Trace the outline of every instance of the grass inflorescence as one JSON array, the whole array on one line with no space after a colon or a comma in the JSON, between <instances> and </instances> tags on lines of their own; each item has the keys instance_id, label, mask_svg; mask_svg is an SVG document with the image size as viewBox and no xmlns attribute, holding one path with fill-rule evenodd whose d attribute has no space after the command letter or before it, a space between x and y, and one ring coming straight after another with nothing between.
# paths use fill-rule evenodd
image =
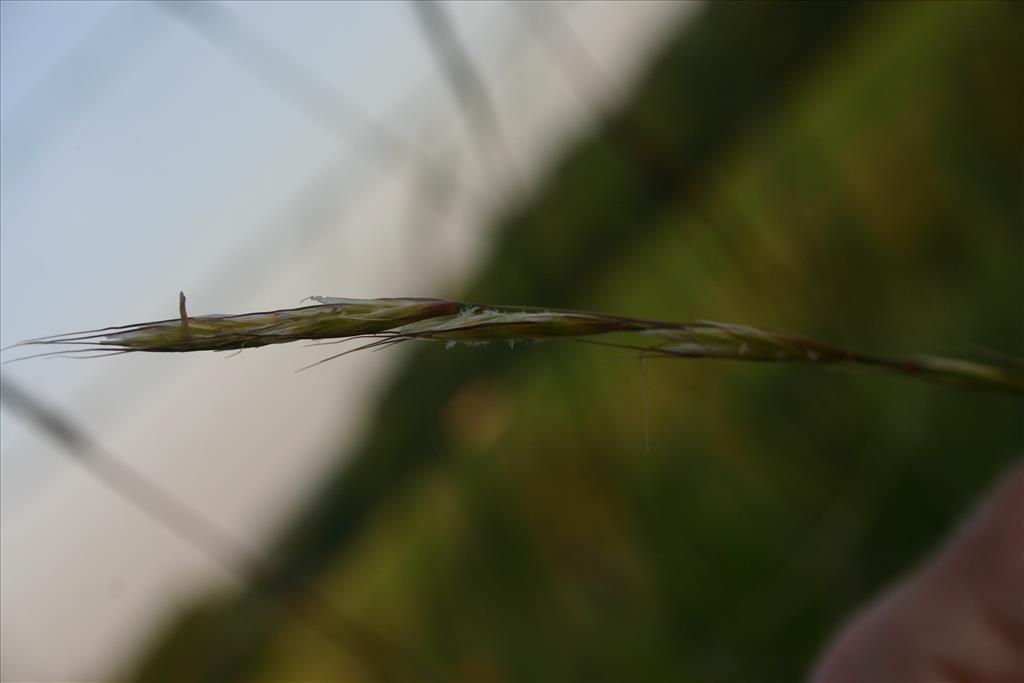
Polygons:
<instances>
[{"instance_id":1,"label":"grass inflorescence","mask_svg":"<svg viewBox=\"0 0 1024 683\"><path fill-rule=\"evenodd\" d=\"M582 311L463 303L444 299L422 298L351 299L313 296L315 304L296 308L234 315L188 316L182 293L177 318L90 330L27 340L8 348L38 345L74 347L12 359L17 360L43 356L69 356L90 357L135 352L177 352L237 350L304 340L316 342L362 340L366 343L311 364L317 365L357 350L383 347L414 340L475 344L499 340L508 342L573 339L638 351L642 357L711 358L742 361L850 364L875 367L931 381L1024 393L1024 372L1018 369L943 357L915 356L899 359L865 354L800 336L772 332L748 326L706 321L683 323L656 321ZM607 341L593 338L614 333L630 335L627 341Z\"/></svg>"}]
</instances>

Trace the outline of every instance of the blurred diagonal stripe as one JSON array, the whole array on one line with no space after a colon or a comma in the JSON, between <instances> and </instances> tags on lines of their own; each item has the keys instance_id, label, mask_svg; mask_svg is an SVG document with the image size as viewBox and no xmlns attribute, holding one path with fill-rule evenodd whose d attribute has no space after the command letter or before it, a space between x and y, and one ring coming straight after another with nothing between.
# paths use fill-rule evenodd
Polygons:
<instances>
[{"instance_id":1,"label":"blurred diagonal stripe","mask_svg":"<svg viewBox=\"0 0 1024 683\"><path fill-rule=\"evenodd\" d=\"M6 196L27 180L40 163L46 159L90 109L94 107L115 89L125 77L140 65L143 56L155 45L166 29L166 22L158 15L140 3L124 3L116 6L31 89L0 125L4 151L0 168L0 192Z\"/></svg>"},{"instance_id":2,"label":"blurred diagonal stripe","mask_svg":"<svg viewBox=\"0 0 1024 683\"><path fill-rule=\"evenodd\" d=\"M170 0L156 0L157 6L202 36L216 49L229 57L285 100L291 103L335 138L355 151L367 161L384 172L392 172L409 157L426 156L424 151L412 142L369 115L333 87L292 59L289 55L252 29L228 9L217 3L189 3Z\"/></svg>"},{"instance_id":3,"label":"blurred diagonal stripe","mask_svg":"<svg viewBox=\"0 0 1024 683\"><path fill-rule=\"evenodd\" d=\"M501 178L513 174L512 158L500 124L499 117L482 76L469 51L460 39L442 2L424 2L409 0L408 6L412 9L427 43L450 87L461 112L475 150L480 160L482 170L486 171L494 184L498 184Z\"/></svg>"},{"instance_id":4,"label":"blurred diagonal stripe","mask_svg":"<svg viewBox=\"0 0 1024 683\"><path fill-rule=\"evenodd\" d=\"M598 82L605 89L621 97L621 88L592 56L569 20L564 15L557 2L540 3L505 0L507 4L530 32L533 39L542 49L555 69L561 73L566 83L583 106L593 111L595 118L602 119L603 113L588 93L587 82Z\"/></svg>"},{"instance_id":5,"label":"blurred diagonal stripe","mask_svg":"<svg viewBox=\"0 0 1024 683\"><path fill-rule=\"evenodd\" d=\"M107 488L113 491L192 547L231 573L259 595L265 593L256 580L272 563L269 558L247 547L181 499L107 452L94 438L74 422L5 377L0 376L0 404L19 414L61 445L63 453L70 456ZM358 656L362 664L379 674L387 670L387 662L397 658L418 667L422 666L361 625L349 620L330 607L326 598L314 590L308 590L304 601L295 601L276 593L277 602L297 617L303 619L342 649Z\"/></svg>"}]
</instances>

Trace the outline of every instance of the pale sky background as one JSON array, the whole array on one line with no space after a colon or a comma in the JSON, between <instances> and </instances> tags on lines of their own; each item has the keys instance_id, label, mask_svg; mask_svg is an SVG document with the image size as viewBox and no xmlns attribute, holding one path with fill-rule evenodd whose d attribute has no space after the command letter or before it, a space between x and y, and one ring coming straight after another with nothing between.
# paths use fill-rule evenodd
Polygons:
<instances>
[{"instance_id":1,"label":"pale sky background","mask_svg":"<svg viewBox=\"0 0 1024 683\"><path fill-rule=\"evenodd\" d=\"M628 86L669 31L696 6L679 2L559 2L557 10L599 68L568 80L510 3L449 2L444 6L488 86L511 156L499 177L480 164L446 83L407 4L383 2L230 2L217 5L233 22L194 25L153 3L2 1L0 10L0 346L47 334L177 316L177 291L185 290L192 315L291 307L310 294L356 297L456 295L487 248L489 217L541 179L548 164ZM328 466L338 443L355 440L378 387L402 351L354 355L297 375L293 371L323 356L322 351L294 345L248 351L229 359L220 354L130 355L95 360L35 360L4 366L3 373L95 434L108 451L158 482L241 540L256 547L287 519L287 514ZM66 460L54 444L5 411L1 413L0 670L4 680L75 681L108 679L176 603L196 589L234 580L229 574ZM404 141L381 158L365 120ZM559 40L557 24L547 24L549 40Z\"/></svg>"}]
</instances>

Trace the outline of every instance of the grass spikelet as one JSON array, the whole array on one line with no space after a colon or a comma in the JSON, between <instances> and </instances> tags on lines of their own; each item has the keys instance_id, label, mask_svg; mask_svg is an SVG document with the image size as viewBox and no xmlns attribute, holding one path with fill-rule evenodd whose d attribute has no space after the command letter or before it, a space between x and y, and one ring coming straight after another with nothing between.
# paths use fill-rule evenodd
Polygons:
<instances>
[{"instance_id":1,"label":"grass spikelet","mask_svg":"<svg viewBox=\"0 0 1024 683\"><path fill-rule=\"evenodd\" d=\"M304 340L325 343L357 338L368 342L312 364L317 365L353 351L385 347L411 340L438 341L449 347L459 344L478 345L502 339L511 347L520 342L554 339L574 339L634 350L649 358L708 358L755 362L790 362L810 364L848 364L869 366L921 379L957 385L1024 393L1024 371L956 359L924 356L896 359L868 355L803 337L772 332L747 326L706 321L683 323L654 321L581 311L470 304L441 299L416 298L358 299L310 297L316 304L296 308L243 314L188 316L183 293L179 296L179 318L120 326L27 340L10 347L54 345L62 349L14 359L75 354L85 357L132 352L179 352L236 350ZM615 333L632 336L628 342L597 340L592 338Z\"/></svg>"}]
</instances>

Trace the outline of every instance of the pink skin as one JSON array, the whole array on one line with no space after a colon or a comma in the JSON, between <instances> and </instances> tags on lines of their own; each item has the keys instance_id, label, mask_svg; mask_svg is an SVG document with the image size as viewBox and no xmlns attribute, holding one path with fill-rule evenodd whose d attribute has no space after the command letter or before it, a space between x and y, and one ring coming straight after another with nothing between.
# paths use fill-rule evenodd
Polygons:
<instances>
[{"instance_id":1,"label":"pink skin","mask_svg":"<svg viewBox=\"0 0 1024 683\"><path fill-rule=\"evenodd\" d=\"M918 570L896 584L853 619L830 645L810 679L811 683L1024 683L1024 463L1011 473L937 555Z\"/></svg>"}]
</instances>

